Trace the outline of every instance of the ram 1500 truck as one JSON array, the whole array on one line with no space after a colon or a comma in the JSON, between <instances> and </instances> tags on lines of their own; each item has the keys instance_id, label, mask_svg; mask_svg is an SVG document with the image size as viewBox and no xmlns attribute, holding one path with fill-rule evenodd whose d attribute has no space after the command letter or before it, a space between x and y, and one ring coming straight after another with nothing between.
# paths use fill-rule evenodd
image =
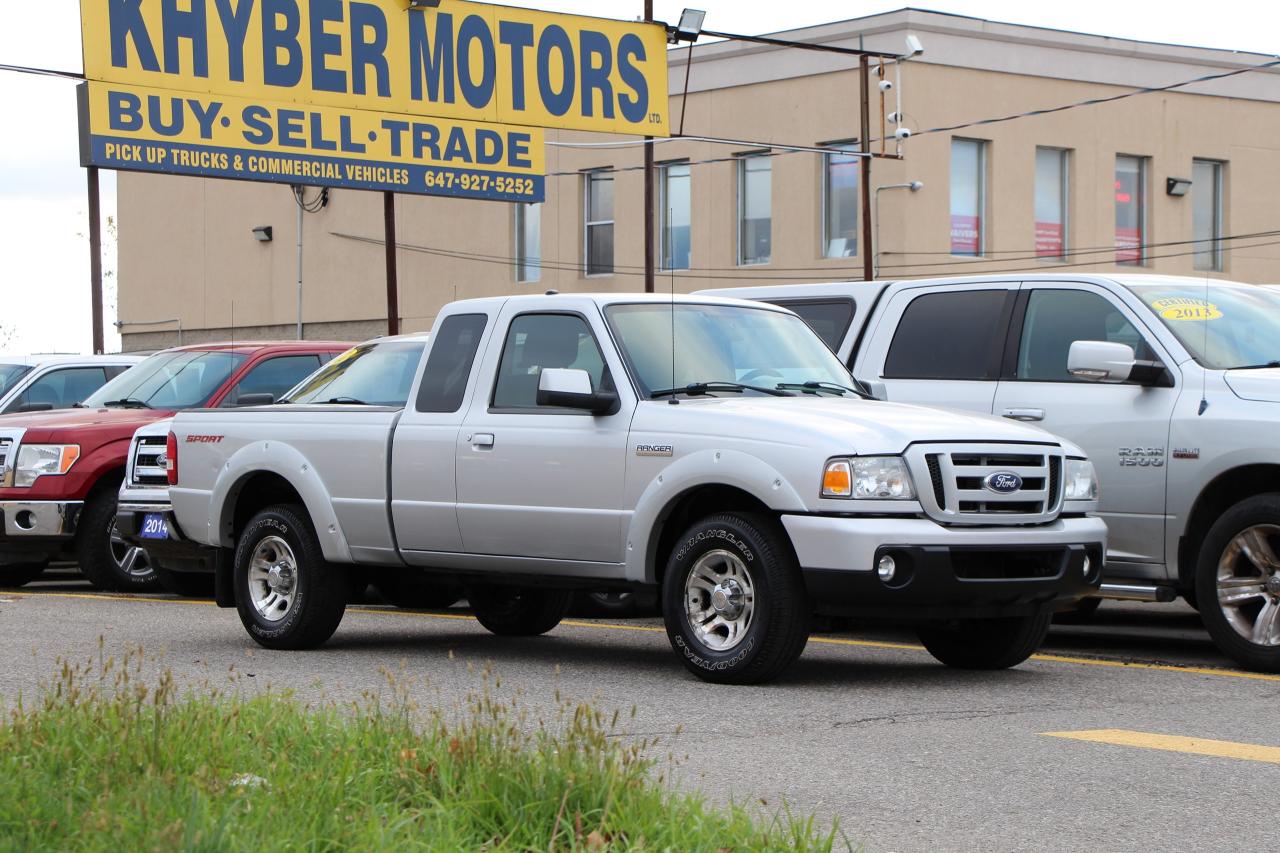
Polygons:
<instances>
[{"instance_id":1,"label":"ram 1500 truck","mask_svg":"<svg viewBox=\"0 0 1280 853\"><path fill-rule=\"evenodd\" d=\"M811 612L842 613L910 622L936 658L956 667L1005 668L1025 660L1044 638L1052 611L1096 590L1105 550L1105 524L1088 514L1096 505L1092 467L1077 448L1036 429L996 419L859 399L847 369L793 312L757 303L690 297L546 295L464 301L441 310L407 406L183 412L175 418L170 443L174 519L191 539L221 549L215 573L218 604L236 608L247 633L262 646L280 649L315 648L333 635L343 615L351 566L430 574L462 583L479 622L498 635L538 636L559 624L573 588L660 589L668 636L681 661L701 679L758 683L780 674L805 648Z\"/></svg>"},{"instance_id":2,"label":"ram 1500 truck","mask_svg":"<svg viewBox=\"0 0 1280 853\"><path fill-rule=\"evenodd\" d=\"M0 586L20 586L35 579L52 559L74 559L93 586L104 589L145 590L159 584L143 550L123 541L115 527L117 494L124 472L130 439L137 426L171 416L177 410L194 406L231 407L260 394L281 393L348 345L323 342L217 344L182 347L153 355L102 386L79 407L58 412L5 415L0 421Z\"/></svg>"},{"instance_id":3,"label":"ram 1500 truck","mask_svg":"<svg viewBox=\"0 0 1280 853\"><path fill-rule=\"evenodd\" d=\"M1065 273L753 288L713 291L790 307L805 318L875 396L889 400L970 410L1037 424L1081 445L1098 467L1102 490L1100 513L1109 526L1109 555L1100 596L1166 602L1180 594L1196 607L1217 646L1246 668L1280 672L1280 446L1275 425L1280 414L1280 292L1266 287L1199 278ZM1088 616L1099 602L1095 597L1079 616Z\"/></svg>"}]
</instances>

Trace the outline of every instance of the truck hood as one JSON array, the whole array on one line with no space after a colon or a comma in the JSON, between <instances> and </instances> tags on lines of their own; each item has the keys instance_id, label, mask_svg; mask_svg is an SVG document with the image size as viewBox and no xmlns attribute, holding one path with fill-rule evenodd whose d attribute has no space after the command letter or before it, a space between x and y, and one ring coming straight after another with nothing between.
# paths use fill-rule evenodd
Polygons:
<instances>
[{"instance_id":1,"label":"truck hood","mask_svg":"<svg viewBox=\"0 0 1280 853\"><path fill-rule=\"evenodd\" d=\"M99 408L100 409L66 409L43 413L18 414L0 417L0 432L7 428L25 428L26 432L24 439L25 443L79 443L80 438L87 435L99 435L103 442L120 437L129 438L138 427L173 416L172 410Z\"/></svg>"},{"instance_id":2,"label":"truck hood","mask_svg":"<svg viewBox=\"0 0 1280 853\"><path fill-rule=\"evenodd\" d=\"M719 435L734 439L821 448L829 454L898 454L918 442L1028 442L1062 446L1062 441L1044 431L992 416L903 404L842 398L743 398L683 398L677 406L656 402L644 402L632 426L637 430L657 433Z\"/></svg>"},{"instance_id":3,"label":"truck hood","mask_svg":"<svg viewBox=\"0 0 1280 853\"><path fill-rule=\"evenodd\" d=\"M1264 369L1230 370L1225 372L1225 382L1238 397L1244 400L1276 403L1280 401L1280 368L1262 368Z\"/></svg>"}]
</instances>

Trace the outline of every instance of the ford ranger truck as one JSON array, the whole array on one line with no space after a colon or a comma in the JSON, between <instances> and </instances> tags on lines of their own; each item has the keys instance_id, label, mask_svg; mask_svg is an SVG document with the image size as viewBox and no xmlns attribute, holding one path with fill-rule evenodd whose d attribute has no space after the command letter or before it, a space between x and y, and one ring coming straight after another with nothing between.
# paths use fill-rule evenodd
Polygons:
<instances>
[{"instance_id":1,"label":"ford ranger truck","mask_svg":"<svg viewBox=\"0 0 1280 853\"><path fill-rule=\"evenodd\" d=\"M1096 591L1104 557L1106 525L1088 514L1097 506L1092 467L1078 448L1031 427L991 418L860 399L847 369L797 315L775 306L706 297L547 295L460 301L440 311L406 407L267 407L236 412L189 411L174 418L169 464L177 474L169 491L175 522L195 541L221 549L215 575L218 604L236 608L248 635L268 649L297 649L321 646L340 625L350 573L384 570L426 574L463 584L479 623L496 634L534 637L559 624L574 589L660 589L667 634L679 658L697 677L716 682L764 682L781 674L806 646L811 613L839 613L911 624L936 658L954 667L1005 668L1025 660L1043 640L1052 612Z\"/></svg>"},{"instance_id":2,"label":"ford ranger truck","mask_svg":"<svg viewBox=\"0 0 1280 853\"><path fill-rule=\"evenodd\" d=\"M171 417L138 427L131 442L125 474L118 497L117 529L127 543L145 549L160 584L169 592L184 596L212 596L217 549L194 543L174 521L168 493L168 480L173 470L168 466L167 440L172 424ZM293 407L323 405L404 407L429 337L423 334L379 338L357 346L333 359L275 401L273 405ZM456 602L462 593L457 585L437 584L401 571L379 574L376 584L382 598L400 607L444 608Z\"/></svg>"},{"instance_id":3,"label":"ford ranger truck","mask_svg":"<svg viewBox=\"0 0 1280 853\"><path fill-rule=\"evenodd\" d=\"M714 293L759 299L793 308L810 322L865 385L883 399L970 410L1035 424L1082 445L1097 466L1102 488L1100 513L1110 530L1106 576L1098 594L1110 598L1171 602L1179 594L1197 609L1217 647L1245 668L1280 673L1280 367L1280 290L1207 278L1064 273L738 289ZM1088 618L1099 602L1094 597L1075 618ZM924 338L934 343L924 350L914 344Z\"/></svg>"},{"instance_id":4,"label":"ford ranger truck","mask_svg":"<svg viewBox=\"0 0 1280 853\"><path fill-rule=\"evenodd\" d=\"M143 549L123 541L115 525L117 492L124 475L130 439L138 426L173 415L176 410L199 406L232 407L251 395L282 392L349 345L323 342L268 344L210 344L173 349L152 356L108 382L76 408L55 412L6 415L0 418L0 586L20 586L38 577L51 560L76 560L82 573L96 588L139 591L156 588L158 582Z\"/></svg>"}]
</instances>

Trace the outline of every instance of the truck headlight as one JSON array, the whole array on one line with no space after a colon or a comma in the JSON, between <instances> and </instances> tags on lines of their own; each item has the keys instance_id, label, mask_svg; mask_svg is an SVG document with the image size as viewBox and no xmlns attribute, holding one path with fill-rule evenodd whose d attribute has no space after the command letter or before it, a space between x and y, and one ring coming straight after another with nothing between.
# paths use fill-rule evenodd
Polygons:
<instances>
[{"instance_id":1,"label":"truck headlight","mask_svg":"<svg viewBox=\"0 0 1280 853\"><path fill-rule=\"evenodd\" d=\"M80 456L80 445L73 445L30 444L20 446L15 467L14 486L19 487L31 487L40 476L62 475L68 472Z\"/></svg>"},{"instance_id":2,"label":"truck headlight","mask_svg":"<svg viewBox=\"0 0 1280 853\"><path fill-rule=\"evenodd\" d=\"M1098 487L1096 474L1094 466L1091 461L1079 459L1067 459L1065 463L1065 490L1064 501L1095 501L1098 496Z\"/></svg>"},{"instance_id":3,"label":"truck headlight","mask_svg":"<svg viewBox=\"0 0 1280 853\"><path fill-rule=\"evenodd\" d=\"M910 500L915 498L915 492L904 460L900 457L854 457L847 459L832 460L827 464L823 478L822 496L828 498L849 498L857 500Z\"/></svg>"}]
</instances>

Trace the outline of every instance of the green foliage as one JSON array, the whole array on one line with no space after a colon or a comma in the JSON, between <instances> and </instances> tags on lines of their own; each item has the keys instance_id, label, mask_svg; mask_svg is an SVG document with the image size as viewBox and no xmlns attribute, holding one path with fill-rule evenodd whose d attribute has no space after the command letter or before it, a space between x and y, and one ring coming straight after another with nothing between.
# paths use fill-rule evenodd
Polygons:
<instances>
[{"instance_id":1,"label":"green foliage","mask_svg":"<svg viewBox=\"0 0 1280 853\"><path fill-rule=\"evenodd\" d=\"M167 670L149 684L143 655L135 650L119 662L104 658L82 665L65 662L35 709L14 707L0 730L0 850L327 850L353 849L500 850L830 850L840 838L788 813L763 818L737 806L721 809L664 784L649 753L657 742L626 737L619 716L588 705L562 702L552 720L533 719L518 699L497 700L491 675L459 710L421 710L411 701L411 683L388 672L387 696L367 695L361 703L307 705L284 693L238 696L242 686L181 690Z\"/></svg>"}]
</instances>

